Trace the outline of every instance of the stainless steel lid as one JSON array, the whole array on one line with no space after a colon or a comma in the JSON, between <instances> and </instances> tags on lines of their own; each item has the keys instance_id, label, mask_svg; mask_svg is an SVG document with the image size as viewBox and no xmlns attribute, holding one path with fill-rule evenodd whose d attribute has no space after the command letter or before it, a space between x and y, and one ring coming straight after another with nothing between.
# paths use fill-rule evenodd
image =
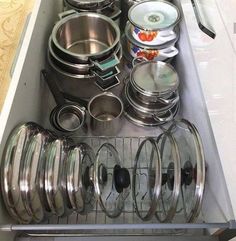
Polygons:
<instances>
[{"instance_id":1,"label":"stainless steel lid","mask_svg":"<svg viewBox=\"0 0 236 241\"><path fill-rule=\"evenodd\" d=\"M91 147L84 143L78 145L73 147L69 151L67 160L67 190L72 207L75 211L81 214L85 214L93 208L95 201L94 191L94 187L91 183L89 177L89 172L90 168L94 165L95 155Z\"/></svg>"},{"instance_id":2,"label":"stainless steel lid","mask_svg":"<svg viewBox=\"0 0 236 241\"><path fill-rule=\"evenodd\" d=\"M179 78L177 73L175 69L169 64L159 61L145 61L147 62L142 62L135 65L130 75L130 82L134 89L142 94L146 96L160 96L176 91L179 85Z\"/></svg>"},{"instance_id":3,"label":"stainless steel lid","mask_svg":"<svg viewBox=\"0 0 236 241\"><path fill-rule=\"evenodd\" d=\"M63 215L67 212L70 207L68 197L66 193L65 177L66 157L68 150L68 142L64 139L56 139L48 145L46 150L45 181L44 186L48 204L53 214L59 217Z\"/></svg>"},{"instance_id":4,"label":"stainless steel lid","mask_svg":"<svg viewBox=\"0 0 236 241\"><path fill-rule=\"evenodd\" d=\"M42 131L30 137L29 143L25 157L24 161L22 174L21 179L22 180L21 191L22 197L24 201L25 207L27 211L33 219L33 222L38 223L44 219L46 212L44 205L45 201L43 200L43 196L41 196L40 183L40 172L42 171L45 154L46 145L48 144L51 137L49 133L50 132Z\"/></svg>"},{"instance_id":5,"label":"stainless steel lid","mask_svg":"<svg viewBox=\"0 0 236 241\"><path fill-rule=\"evenodd\" d=\"M141 29L146 30L164 30L175 26L180 20L181 15L177 7L174 5L166 1L159 1L149 0L147 1L139 2L131 7L128 13L128 17L130 22L135 26Z\"/></svg>"},{"instance_id":6,"label":"stainless steel lid","mask_svg":"<svg viewBox=\"0 0 236 241\"><path fill-rule=\"evenodd\" d=\"M180 157L178 148L177 144L175 140L171 135L166 132L160 135L157 139L158 146L160 151L161 160L162 160L161 166L162 172L162 185L160 197L158 203L156 214L157 219L161 222L171 222L176 213L177 204L179 196L181 184L181 170Z\"/></svg>"},{"instance_id":7,"label":"stainless steel lid","mask_svg":"<svg viewBox=\"0 0 236 241\"><path fill-rule=\"evenodd\" d=\"M4 151L2 158L1 175L1 183L2 193L6 208L11 216L20 223L29 223L32 221L32 217L27 211L24 206L24 202L21 195L21 189L23 184L20 175L23 169L23 165L26 152L29 142L30 137L39 132L39 126L34 123L24 123L26 124L19 125L12 131L8 138L7 142L5 146Z\"/></svg>"},{"instance_id":8,"label":"stainless steel lid","mask_svg":"<svg viewBox=\"0 0 236 241\"><path fill-rule=\"evenodd\" d=\"M114 146L109 143L104 143L99 149L96 155L96 159L93 170L93 179L95 190L96 195L100 205L101 209L105 212L108 217L113 218L118 217L121 213L123 209L125 200L128 194L128 187L130 183L129 175L128 170L122 167L121 161L118 153ZM122 174L121 178L122 180L119 179L120 174ZM123 173L118 173L121 171Z\"/></svg>"},{"instance_id":9,"label":"stainless steel lid","mask_svg":"<svg viewBox=\"0 0 236 241\"><path fill-rule=\"evenodd\" d=\"M150 220L153 216L155 214L161 189L162 178L161 173L161 159L159 149L156 141L152 138L146 138L140 145L136 154L134 167L133 171L132 188L132 192L135 208L136 213L141 219L145 221Z\"/></svg>"},{"instance_id":10,"label":"stainless steel lid","mask_svg":"<svg viewBox=\"0 0 236 241\"><path fill-rule=\"evenodd\" d=\"M197 218L199 214L203 197L205 182L205 164L204 153L202 144L200 136L197 129L193 124L186 120L182 119L182 120L176 122L171 126L169 130L176 141L178 146L180 156L181 164L181 173L182 177L181 184L181 193L185 208L185 216L186 222L194 222Z\"/></svg>"}]
</instances>

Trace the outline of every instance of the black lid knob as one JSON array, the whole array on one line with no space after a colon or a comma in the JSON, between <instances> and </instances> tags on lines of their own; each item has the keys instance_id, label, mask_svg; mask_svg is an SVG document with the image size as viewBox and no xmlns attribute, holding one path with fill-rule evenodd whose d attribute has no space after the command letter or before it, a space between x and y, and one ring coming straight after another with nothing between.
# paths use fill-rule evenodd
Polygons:
<instances>
[{"instance_id":1,"label":"black lid knob","mask_svg":"<svg viewBox=\"0 0 236 241\"><path fill-rule=\"evenodd\" d=\"M115 187L118 193L120 193L124 190L122 189L129 187L130 183L130 175L128 169L124 168L122 168L118 165L117 164L114 168L114 181Z\"/></svg>"},{"instance_id":2,"label":"black lid knob","mask_svg":"<svg viewBox=\"0 0 236 241\"><path fill-rule=\"evenodd\" d=\"M181 170L181 185L185 185L187 186L191 185L191 184L194 179L194 169L192 163L190 161L186 161L183 168Z\"/></svg>"}]
</instances>

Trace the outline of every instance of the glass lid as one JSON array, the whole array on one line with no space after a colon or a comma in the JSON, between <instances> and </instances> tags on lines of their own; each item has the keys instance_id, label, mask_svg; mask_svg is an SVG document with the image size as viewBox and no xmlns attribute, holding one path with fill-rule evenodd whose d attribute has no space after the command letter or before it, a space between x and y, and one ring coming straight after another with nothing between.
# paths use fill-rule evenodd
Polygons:
<instances>
[{"instance_id":1,"label":"glass lid","mask_svg":"<svg viewBox=\"0 0 236 241\"><path fill-rule=\"evenodd\" d=\"M140 145L136 154L134 167L133 172L132 189L132 193L134 202L135 210L137 214L142 220L147 221L152 218L156 211L159 195L160 195L162 178L161 173L161 160L160 156L159 149L156 142L153 138L146 138Z\"/></svg>"},{"instance_id":2,"label":"glass lid","mask_svg":"<svg viewBox=\"0 0 236 241\"><path fill-rule=\"evenodd\" d=\"M193 124L188 121L183 119L174 123L169 129L172 135L175 139L177 143L179 151L181 163L181 194L183 203L181 203L185 218L187 222L194 222L197 218L200 212L204 189L205 181L205 162L203 148L200 136L197 129Z\"/></svg>"},{"instance_id":3,"label":"glass lid","mask_svg":"<svg viewBox=\"0 0 236 241\"><path fill-rule=\"evenodd\" d=\"M122 167L120 158L118 153L114 146L109 143L104 143L99 149L96 155L96 159L94 167L94 182L95 192L100 205L102 209L108 217L113 218L118 217L121 213L123 209L125 200L129 194L128 189L130 185L130 178L129 171L125 168Z\"/></svg>"},{"instance_id":4,"label":"glass lid","mask_svg":"<svg viewBox=\"0 0 236 241\"><path fill-rule=\"evenodd\" d=\"M67 212L70 207L68 197L66 194L65 179L65 170L64 172L66 161L66 155L68 151L68 145L66 139L56 139L48 145L46 150L45 181L44 185L48 204L53 214L59 217L63 215Z\"/></svg>"},{"instance_id":5,"label":"glass lid","mask_svg":"<svg viewBox=\"0 0 236 241\"><path fill-rule=\"evenodd\" d=\"M30 138L29 143L27 150L23 167L22 176L21 180L24 187L21 191L22 196L24 199L25 207L27 211L33 218L33 222L37 223L41 222L44 218L46 211L44 207L44 203L45 201L41 195L40 186L40 173L43 168L43 164L46 146L50 140L50 135L47 131L43 131L36 134Z\"/></svg>"},{"instance_id":6,"label":"glass lid","mask_svg":"<svg viewBox=\"0 0 236 241\"><path fill-rule=\"evenodd\" d=\"M21 196L21 191L24 187L21 183L20 174L22 171L23 163L30 137L39 131L40 127L34 123L24 123L26 124L19 125L12 131L8 138L7 142L5 146L4 151L2 158L1 175L1 183L2 193L6 208L11 216L20 223L30 223L32 220L32 216L30 216L25 208L23 200Z\"/></svg>"},{"instance_id":7,"label":"glass lid","mask_svg":"<svg viewBox=\"0 0 236 241\"><path fill-rule=\"evenodd\" d=\"M131 73L131 83L136 90L147 95L153 96L154 95L162 95L173 92L173 91L178 90L177 89L179 85L179 78L177 73L173 67L169 64L159 61L144 61L146 62L142 62L135 65Z\"/></svg>"},{"instance_id":8,"label":"glass lid","mask_svg":"<svg viewBox=\"0 0 236 241\"><path fill-rule=\"evenodd\" d=\"M69 151L67 160L67 190L72 208L77 212L81 214L85 214L89 211L94 207L95 200L94 191L94 187L89 178L89 171L91 167L94 163L95 155L91 147L84 143L78 145L73 147Z\"/></svg>"},{"instance_id":9,"label":"glass lid","mask_svg":"<svg viewBox=\"0 0 236 241\"><path fill-rule=\"evenodd\" d=\"M76 6L80 7L84 5L91 5L93 6L95 4L100 4L104 3L104 4L109 1L107 0L66 0L68 3L76 7ZM112 0L111 0L108 2L112 2Z\"/></svg>"},{"instance_id":10,"label":"glass lid","mask_svg":"<svg viewBox=\"0 0 236 241\"><path fill-rule=\"evenodd\" d=\"M128 17L130 21L134 26L139 28L143 30L162 30L167 29L171 27L173 27L179 22L180 18L180 13L177 7L174 5L166 1L156 1L151 0L153 1L144 1L134 5L130 8L128 15Z\"/></svg>"},{"instance_id":11,"label":"glass lid","mask_svg":"<svg viewBox=\"0 0 236 241\"><path fill-rule=\"evenodd\" d=\"M162 163L162 185L160 197L158 203L156 215L157 219L161 222L171 222L176 212L177 204L179 196L181 184L181 171L180 158L177 144L173 137L167 133L163 133L158 137L157 141L160 152Z\"/></svg>"}]
</instances>

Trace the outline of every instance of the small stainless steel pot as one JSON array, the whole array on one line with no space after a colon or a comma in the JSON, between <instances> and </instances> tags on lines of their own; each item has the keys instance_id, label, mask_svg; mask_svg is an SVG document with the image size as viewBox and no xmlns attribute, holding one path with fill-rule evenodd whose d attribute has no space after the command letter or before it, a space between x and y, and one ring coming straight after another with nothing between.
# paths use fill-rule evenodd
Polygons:
<instances>
[{"instance_id":1,"label":"small stainless steel pot","mask_svg":"<svg viewBox=\"0 0 236 241\"><path fill-rule=\"evenodd\" d=\"M109 92L105 92L96 96L91 99L88 105L88 111L90 115L91 121L91 129L93 133L93 134L97 135L108 136L112 136L116 135L119 131L122 125L122 117L121 119L123 112L123 102L118 97L113 94Z\"/></svg>"},{"instance_id":2,"label":"small stainless steel pot","mask_svg":"<svg viewBox=\"0 0 236 241\"><path fill-rule=\"evenodd\" d=\"M87 10L94 11L92 10L102 9L106 7L106 6L111 4L115 1L113 0L64 0L65 4L67 5L67 4L74 7L74 8Z\"/></svg>"},{"instance_id":3,"label":"small stainless steel pot","mask_svg":"<svg viewBox=\"0 0 236 241\"><path fill-rule=\"evenodd\" d=\"M164 102L174 101L170 99L173 94L178 88L179 84L179 78L177 73L175 69L169 64L159 61L147 61L136 64L130 74L130 84L132 87L132 89L136 96L141 101L146 104L154 103L160 100Z\"/></svg>"},{"instance_id":4,"label":"small stainless steel pot","mask_svg":"<svg viewBox=\"0 0 236 241\"><path fill-rule=\"evenodd\" d=\"M118 58L115 56L114 51L119 43L120 36L120 32L118 26L109 18L103 15L96 13L80 13L74 12L74 13L61 19L53 28L52 35L53 49L58 56L66 61L73 63L92 63L100 69L101 71L109 69L117 65L119 62ZM78 28L78 26L87 26L82 28Z\"/></svg>"},{"instance_id":5,"label":"small stainless steel pot","mask_svg":"<svg viewBox=\"0 0 236 241\"><path fill-rule=\"evenodd\" d=\"M128 82L125 87L125 95L131 105L135 108L141 111L141 112L156 113L164 112L168 110L173 107L173 106L179 102L179 95L178 91L174 92L173 93L171 97L169 99L165 100L161 98L156 101L157 102L151 103L144 103L136 96L131 87L129 82Z\"/></svg>"},{"instance_id":6,"label":"small stainless steel pot","mask_svg":"<svg viewBox=\"0 0 236 241\"><path fill-rule=\"evenodd\" d=\"M144 57L149 60L162 61L164 61L169 58L173 58L175 56L179 53L178 49L174 46L179 37L179 34L177 33L174 39L171 40L160 45L149 45L142 43L139 42L132 36L131 31L131 26L133 26L129 23L127 23L125 30L126 41L127 49L130 55L135 58L138 57Z\"/></svg>"},{"instance_id":7,"label":"small stainless steel pot","mask_svg":"<svg viewBox=\"0 0 236 241\"><path fill-rule=\"evenodd\" d=\"M132 25L131 29L133 37L139 42L148 45L156 45L170 41L176 38L176 35L174 31L174 27L178 24L181 18L180 12L176 6L164 0L160 1L148 0L150 1L143 1L138 3L134 5L129 9L128 16L129 20Z\"/></svg>"}]
</instances>

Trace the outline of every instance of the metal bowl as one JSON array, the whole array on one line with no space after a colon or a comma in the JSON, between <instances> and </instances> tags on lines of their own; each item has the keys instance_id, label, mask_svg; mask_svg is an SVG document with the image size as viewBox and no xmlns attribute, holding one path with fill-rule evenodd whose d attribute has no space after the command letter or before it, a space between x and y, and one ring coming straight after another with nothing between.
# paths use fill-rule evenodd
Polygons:
<instances>
[{"instance_id":1,"label":"metal bowl","mask_svg":"<svg viewBox=\"0 0 236 241\"><path fill-rule=\"evenodd\" d=\"M54 27L52 33L52 40L55 47L54 49L58 56L59 56L65 60L76 63L88 63L91 57L93 59L98 59L102 57L108 56L115 51L114 50L119 42L120 36L120 32L118 26L109 18L103 15L95 13L75 13L60 20ZM87 26L82 28L77 26Z\"/></svg>"}]
</instances>

